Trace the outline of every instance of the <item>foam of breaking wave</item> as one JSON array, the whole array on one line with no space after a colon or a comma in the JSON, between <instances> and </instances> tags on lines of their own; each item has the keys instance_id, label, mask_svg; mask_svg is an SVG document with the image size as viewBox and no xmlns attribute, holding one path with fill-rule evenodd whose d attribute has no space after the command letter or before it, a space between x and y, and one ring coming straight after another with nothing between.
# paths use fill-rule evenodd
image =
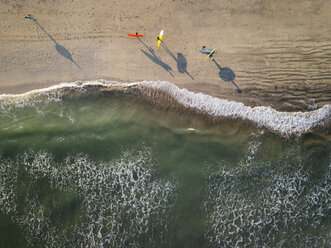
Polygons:
<instances>
[{"instance_id":1,"label":"foam of breaking wave","mask_svg":"<svg viewBox=\"0 0 331 248\"><path fill-rule=\"evenodd\" d=\"M32 91L24 94L14 95L0 95L0 110L5 111L11 110L13 108L20 108L28 106L34 106L38 103L43 103L45 104L56 101L61 101L61 99L63 95L63 90L54 90L58 88L52 87L54 88L49 88L41 90Z\"/></svg>"},{"instance_id":2,"label":"foam of breaking wave","mask_svg":"<svg viewBox=\"0 0 331 248\"><path fill-rule=\"evenodd\" d=\"M55 162L50 154L41 152L35 153L26 153L18 158L17 162L9 161L1 161L0 166L1 175L0 180L0 210L13 216L14 222L20 226L24 231L31 247L138 247L140 238L144 236L156 244L163 241L154 230L161 227L166 232L168 211L174 203L175 191L175 185L169 181L158 179L153 179L154 163L149 149L143 151L125 152L119 160L108 163L94 162L84 155L71 156L61 163ZM23 187L32 187L42 180L47 180L51 189L76 195L81 199L80 210L83 216L80 220L69 226L64 226L55 225L52 219L52 209L36 195L29 192L21 199L15 194L22 169L28 176L30 184Z\"/></svg>"},{"instance_id":3,"label":"foam of breaking wave","mask_svg":"<svg viewBox=\"0 0 331 248\"><path fill-rule=\"evenodd\" d=\"M280 112L275 110L270 107L250 107L238 102L225 100L213 97L200 93L196 93L189 91L186 89L181 89L177 86L168 82L144 82L144 86L149 87L158 91L165 91L186 107L194 109L211 115L215 117L229 117L246 119L254 122L262 126L265 126L277 132L284 134L289 134L293 133L296 134L307 131L320 124L330 119L331 115L331 105L326 105L317 110L309 112ZM158 98L157 93L152 92L148 97Z\"/></svg>"},{"instance_id":4,"label":"foam of breaking wave","mask_svg":"<svg viewBox=\"0 0 331 248\"><path fill-rule=\"evenodd\" d=\"M255 158L260 146L262 145L262 143L259 139L262 133L264 132L262 132L259 134L252 133L248 144L248 150L246 154L242 160L240 161L239 162L240 166L244 167L248 167L255 164L254 163Z\"/></svg>"},{"instance_id":5,"label":"foam of breaking wave","mask_svg":"<svg viewBox=\"0 0 331 248\"><path fill-rule=\"evenodd\" d=\"M239 167L235 169L228 168L224 162L219 164L218 170L210 175L207 181L208 194L205 204L208 223L208 228L206 232L206 237L214 247L328 247L331 241L331 237L328 224L329 212L331 208L331 162L326 170L323 178L316 183L311 181L311 166L303 166L303 162L297 155L299 151L295 151L280 161L270 161L259 165L254 163L254 159L249 158L251 151L249 151L247 161L249 167L245 166L245 163L241 162Z\"/></svg>"},{"instance_id":6,"label":"foam of breaking wave","mask_svg":"<svg viewBox=\"0 0 331 248\"><path fill-rule=\"evenodd\" d=\"M329 121L331 117L331 105L325 105L321 108L310 112L280 112L270 107L261 106L255 107L245 106L243 103L216 98L205 94L192 92L186 89L182 89L172 83L163 81L145 81L129 83L120 83L115 81L99 80L94 81L78 81L70 83L64 83L44 89L36 90L24 94L16 95L0 95L0 107L3 109L12 105L23 106L39 100L42 95L41 101L52 101L61 99L62 95L65 90L72 89L79 91L84 91L89 88L94 87L99 87L110 90L119 90L126 91L134 89L138 89L143 96L149 100L155 102L161 102L164 97L169 98L169 96L183 106L194 110L198 112L206 113L213 117L220 117L241 118L245 120L249 120L284 135L295 134L300 134ZM28 100L34 95L34 100Z\"/></svg>"}]
</instances>

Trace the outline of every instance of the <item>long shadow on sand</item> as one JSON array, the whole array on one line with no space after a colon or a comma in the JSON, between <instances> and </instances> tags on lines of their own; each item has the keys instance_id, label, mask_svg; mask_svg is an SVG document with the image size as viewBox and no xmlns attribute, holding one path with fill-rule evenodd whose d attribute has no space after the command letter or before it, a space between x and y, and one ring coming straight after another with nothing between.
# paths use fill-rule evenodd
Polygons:
<instances>
[{"instance_id":1,"label":"long shadow on sand","mask_svg":"<svg viewBox=\"0 0 331 248\"><path fill-rule=\"evenodd\" d=\"M174 77L172 73L171 74L172 68L170 66L165 63L157 56L152 48L148 46L139 38L138 39L147 49L150 53L147 52L142 49L141 50L142 54L143 53L150 59L155 63L162 67L164 69L173 77Z\"/></svg>"},{"instance_id":2,"label":"long shadow on sand","mask_svg":"<svg viewBox=\"0 0 331 248\"><path fill-rule=\"evenodd\" d=\"M76 63L72 57L71 53L64 47L57 42L44 28L40 25L38 21L34 20L33 20L39 27L44 33L46 33L49 38L55 43L55 47L58 53L62 56L68 59L73 63L81 70L83 69Z\"/></svg>"},{"instance_id":3,"label":"long shadow on sand","mask_svg":"<svg viewBox=\"0 0 331 248\"><path fill-rule=\"evenodd\" d=\"M186 73L193 81L194 79L194 78L187 70L187 61L183 54L181 53L177 53L177 57L173 54L169 48L165 45L163 41L161 43L162 46L170 56L174 59L177 64L177 68L178 72L182 73Z\"/></svg>"},{"instance_id":4,"label":"long shadow on sand","mask_svg":"<svg viewBox=\"0 0 331 248\"><path fill-rule=\"evenodd\" d=\"M234 80L236 76L232 69L228 67L222 67L216 62L214 58L211 58L211 59L220 70L219 75L222 80L226 82L232 82L235 87L238 88L235 90L239 93L243 93L242 92L235 82L234 81Z\"/></svg>"}]
</instances>

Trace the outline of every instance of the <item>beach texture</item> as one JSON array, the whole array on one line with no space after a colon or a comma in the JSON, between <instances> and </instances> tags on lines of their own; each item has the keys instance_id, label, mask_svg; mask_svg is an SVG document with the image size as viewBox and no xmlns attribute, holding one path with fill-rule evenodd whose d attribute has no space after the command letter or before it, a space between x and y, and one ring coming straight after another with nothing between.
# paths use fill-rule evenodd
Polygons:
<instances>
[{"instance_id":1,"label":"beach texture","mask_svg":"<svg viewBox=\"0 0 331 248\"><path fill-rule=\"evenodd\" d=\"M0 0L0 94L9 93L19 93L60 83L78 80L94 80L102 78L122 82L130 82L146 80L154 81L159 80L172 82L180 87L225 99L238 101L251 106L264 105L271 106L279 110L310 110L331 103L331 6L328 0L306 1L238 1L213 0L209 1L174 1L166 0L124 1L88 0L56 1L33 0L21 1ZM217 49L213 60L204 60L205 56L198 51L204 46ZM157 48L157 36L162 28L164 32L163 44ZM139 40L126 34L138 32L145 36ZM23 17L29 13L39 20L33 21Z\"/></svg>"}]
</instances>

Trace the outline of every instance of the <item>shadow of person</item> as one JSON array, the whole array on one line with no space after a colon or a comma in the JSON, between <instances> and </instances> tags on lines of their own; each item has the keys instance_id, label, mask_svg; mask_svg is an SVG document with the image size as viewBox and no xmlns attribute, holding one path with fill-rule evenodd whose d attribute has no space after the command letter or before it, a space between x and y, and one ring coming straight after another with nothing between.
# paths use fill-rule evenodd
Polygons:
<instances>
[{"instance_id":1,"label":"shadow of person","mask_svg":"<svg viewBox=\"0 0 331 248\"><path fill-rule=\"evenodd\" d=\"M228 67L222 67L216 62L214 58L211 58L211 59L220 70L219 75L222 80L226 82L232 82L235 87L238 88L235 90L239 93L243 93L242 92L235 82L234 81L234 80L236 76L232 69Z\"/></svg>"},{"instance_id":2,"label":"shadow of person","mask_svg":"<svg viewBox=\"0 0 331 248\"><path fill-rule=\"evenodd\" d=\"M139 38L137 39L146 47L149 52L149 53L145 51L142 48L141 51L142 53L155 63L160 66L165 70L173 77L174 77L172 73L171 74L172 69L169 65L165 63L157 56L152 48L148 46Z\"/></svg>"},{"instance_id":3,"label":"shadow of person","mask_svg":"<svg viewBox=\"0 0 331 248\"><path fill-rule=\"evenodd\" d=\"M177 68L178 72L182 73L186 73L187 75L191 77L192 80L194 80L193 76L187 71L187 61L183 54L181 53L177 53L177 57L175 57L175 56L171 51L164 43L162 40L161 43L162 46L170 56L174 59L177 64Z\"/></svg>"},{"instance_id":4,"label":"shadow of person","mask_svg":"<svg viewBox=\"0 0 331 248\"><path fill-rule=\"evenodd\" d=\"M34 21L44 33L48 34L47 35L55 44L56 51L62 56L68 59L73 63L81 70L83 69L76 63L76 62L72 57L71 53L64 47L57 42L45 29L41 26L37 20L34 20Z\"/></svg>"},{"instance_id":5,"label":"shadow of person","mask_svg":"<svg viewBox=\"0 0 331 248\"><path fill-rule=\"evenodd\" d=\"M222 80L226 82L232 82L235 78L236 76L234 72L228 67L224 67L220 69L219 75Z\"/></svg>"},{"instance_id":6,"label":"shadow of person","mask_svg":"<svg viewBox=\"0 0 331 248\"><path fill-rule=\"evenodd\" d=\"M194 78L187 70L187 61L186 59L182 53L178 53L177 56L177 70L181 73L186 73L193 81L194 79Z\"/></svg>"}]
</instances>

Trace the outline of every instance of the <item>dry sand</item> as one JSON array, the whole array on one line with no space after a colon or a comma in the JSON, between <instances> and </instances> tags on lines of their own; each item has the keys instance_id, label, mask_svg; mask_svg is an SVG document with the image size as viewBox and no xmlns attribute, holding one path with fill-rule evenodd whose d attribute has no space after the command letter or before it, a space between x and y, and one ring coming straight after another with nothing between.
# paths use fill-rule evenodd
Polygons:
<instances>
[{"instance_id":1,"label":"dry sand","mask_svg":"<svg viewBox=\"0 0 331 248\"><path fill-rule=\"evenodd\" d=\"M331 5L329 0L282 0L278 1L264 0L128 0L124 1L90 0L27 0L23 1L0 0L0 93L20 93L68 81L104 79L127 82L145 80L163 80L172 82L195 92L200 92L226 99L240 101L250 105L270 105L280 109L307 109L312 106L320 107L331 102ZM222 69L210 60L204 60L204 55L198 51L203 45L216 49L215 60ZM156 47L156 38L162 28L164 32L164 47ZM137 31L146 36L140 40L126 36ZM38 22L22 18L28 13L38 18ZM234 84L227 80L232 80L241 89L242 93L238 93Z\"/></svg>"}]
</instances>

